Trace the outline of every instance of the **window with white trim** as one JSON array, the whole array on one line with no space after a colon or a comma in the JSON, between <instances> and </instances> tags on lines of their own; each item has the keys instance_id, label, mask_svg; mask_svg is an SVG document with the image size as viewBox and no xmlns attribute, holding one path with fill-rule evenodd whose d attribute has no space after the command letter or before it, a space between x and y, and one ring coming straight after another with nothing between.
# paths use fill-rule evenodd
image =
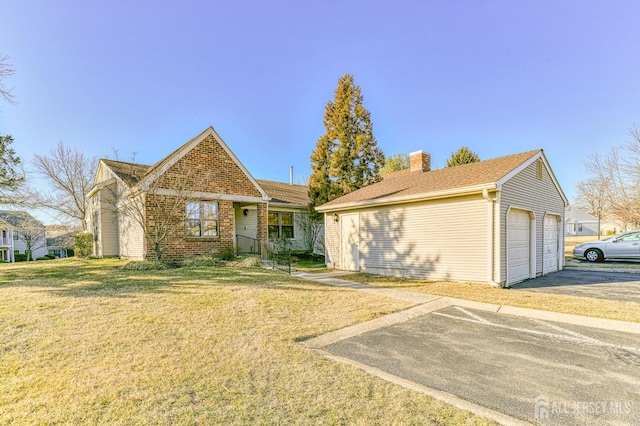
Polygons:
<instances>
[{"instance_id":1,"label":"window with white trim","mask_svg":"<svg viewBox=\"0 0 640 426\"><path fill-rule=\"evenodd\" d=\"M214 238L218 237L218 202L186 202L186 233L187 237L205 237Z\"/></svg>"},{"instance_id":2,"label":"window with white trim","mask_svg":"<svg viewBox=\"0 0 640 426\"><path fill-rule=\"evenodd\" d=\"M279 238L285 238L294 239L294 226L293 213L289 212L270 212L268 215L268 231L270 239Z\"/></svg>"}]
</instances>

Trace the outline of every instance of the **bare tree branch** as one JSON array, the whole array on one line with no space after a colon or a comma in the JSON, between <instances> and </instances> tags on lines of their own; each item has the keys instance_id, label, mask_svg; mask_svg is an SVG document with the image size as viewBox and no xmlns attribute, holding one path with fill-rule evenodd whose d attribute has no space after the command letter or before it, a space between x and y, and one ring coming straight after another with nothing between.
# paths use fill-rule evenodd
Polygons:
<instances>
[{"instance_id":1,"label":"bare tree branch","mask_svg":"<svg viewBox=\"0 0 640 426\"><path fill-rule=\"evenodd\" d=\"M36 173L46 181L51 189L47 192L37 191L32 192L32 203L39 207L45 207L84 224L87 207L87 201L85 195L92 187L97 161L95 157L91 158L87 157L81 152L60 142L45 155L35 154L33 162Z\"/></svg>"},{"instance_id":2,"label":"bare tree branch","mask_svg":"<svg viewBox=\"0 0 640 426\"><path fill-rule=\"evenodd\" d=\"M18 104L17 103L13 94L12 93L13 88L9 88L5 85L4 80L9 77L13 75L15 72L12 66L8 63L9 57L1 53L0 54L0 96L2 96L7 103L14 105Z\"/></svg>"}]
</instances>

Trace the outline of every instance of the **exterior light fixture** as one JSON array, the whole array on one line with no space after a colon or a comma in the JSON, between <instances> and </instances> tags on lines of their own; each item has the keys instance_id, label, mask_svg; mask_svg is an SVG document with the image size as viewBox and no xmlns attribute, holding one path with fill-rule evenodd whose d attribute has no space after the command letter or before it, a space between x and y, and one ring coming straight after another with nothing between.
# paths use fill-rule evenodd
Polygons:
<instances>
[{"instance_id":1,"label":"exterior light fixture","mask_svg":"<svg viewBox=\"0 0 640 426\"><path fill-rule=\"evenodd\" d=\"M335 214L334 212L333 217L334 222L338 222L339 218L339 216L336 212Z\"/></svg>"}]
</instances>

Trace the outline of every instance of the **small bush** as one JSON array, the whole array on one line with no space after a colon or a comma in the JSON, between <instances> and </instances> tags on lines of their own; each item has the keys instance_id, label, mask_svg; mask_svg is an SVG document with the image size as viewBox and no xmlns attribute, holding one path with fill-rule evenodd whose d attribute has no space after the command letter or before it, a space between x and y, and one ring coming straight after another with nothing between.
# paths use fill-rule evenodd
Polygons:
<instances>
[{"instance_id":1,"label":"small bush","mask_svg":"<svg viewBox=\"0 0 640 426\"><path fill-rule=\"evenodd\" d=\"M181 262L180 266L185 267L211 267L220 266L220 259L204 256L197 256L190 258L186 259Z\"/></svg>"},{"instance_id":2,"label":"small bush","mask_svg":"<svg viewBox=\"0 0 640 426\"><path fill-rule=\"evenodd\" d=\"M86 258L93 254L93 235L89 233L80 233L75 236L75 240L74 251L78 257Z\"/></svg>"},{"instance_id":3,"label":"small bush","mask_svg":"<svg viewBox=\"0 0 640 426\"><path fill-rule=\"evenodd\" d=\"M167 269L167 266L161 262L155 261L132 261L120 267L121 270L136 271L161 270Z\"/></svg>"},{"instance_id":4,"label":"small bush","mask_svg":"<svg viewBox=\"0 0 640 426\"><path fill-rule=\"evenodd\" d=\"M25 254L15 254L15 262L23 262L27 260L27 255Z\"/></svg>"},{"instance_id":5,"label":"small bush","mask_svg":"<svg viewBox=\"0 0 640 426\"><path fill-rule=\"evenodd\" d=\"M233 247L226 247L220 251L219 256L222 260L230 261L235 260L236 256L236 253Z\"/></svg>"},{"instance_id":6,"label":"small bush","mask_svg":"<svg viewBox=\"0 0 640 426\"><path fill-rule=\"evenodd\" d=\"M37 261L47 260L50 260L50 258L46 256L43 256L38 258L34 259Z\"/></svg>"},{"instance_id":7,"label":"small bush","mask_svg":"<svg viewBox=\"0 0 640 426\"><path fill-rule=\"evenodd\" d=\"M262 265L260 258L255 256L250 256L238 262L238 266L241 267L261 267Z\"/></svg>"}]
</instances>

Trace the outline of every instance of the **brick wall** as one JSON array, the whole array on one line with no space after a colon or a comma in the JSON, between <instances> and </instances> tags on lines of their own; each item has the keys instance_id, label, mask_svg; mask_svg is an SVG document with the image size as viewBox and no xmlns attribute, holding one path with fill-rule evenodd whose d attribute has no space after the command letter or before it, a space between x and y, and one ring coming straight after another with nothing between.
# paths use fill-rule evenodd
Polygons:
<instances>
[{"instance_id":1,"label":"brick wall","mask_svg":"<svg viewBox=\"0 0 640 426\"><path fill-rule=\"evenodd\" d=\"M213 136L209 136L190 151L160 177L154 187L181 191L179 196L149 195L146 202L148 228L147 247L147 259L155 258L153 239L160 240L154 235L166 232L166 236L162 244L165 249L164 259L175 260L197 256L214 256L225 250L233 249L235 240L233 200L211 200L188 196L195 191L261 197L260 193L233 160L217 142ZM186 201L216 201L218 205L218 237L186 237ZM267 203L258 203L258 233L260 238L266 241L267 235Z\"/></svg>"}]
</instances>

